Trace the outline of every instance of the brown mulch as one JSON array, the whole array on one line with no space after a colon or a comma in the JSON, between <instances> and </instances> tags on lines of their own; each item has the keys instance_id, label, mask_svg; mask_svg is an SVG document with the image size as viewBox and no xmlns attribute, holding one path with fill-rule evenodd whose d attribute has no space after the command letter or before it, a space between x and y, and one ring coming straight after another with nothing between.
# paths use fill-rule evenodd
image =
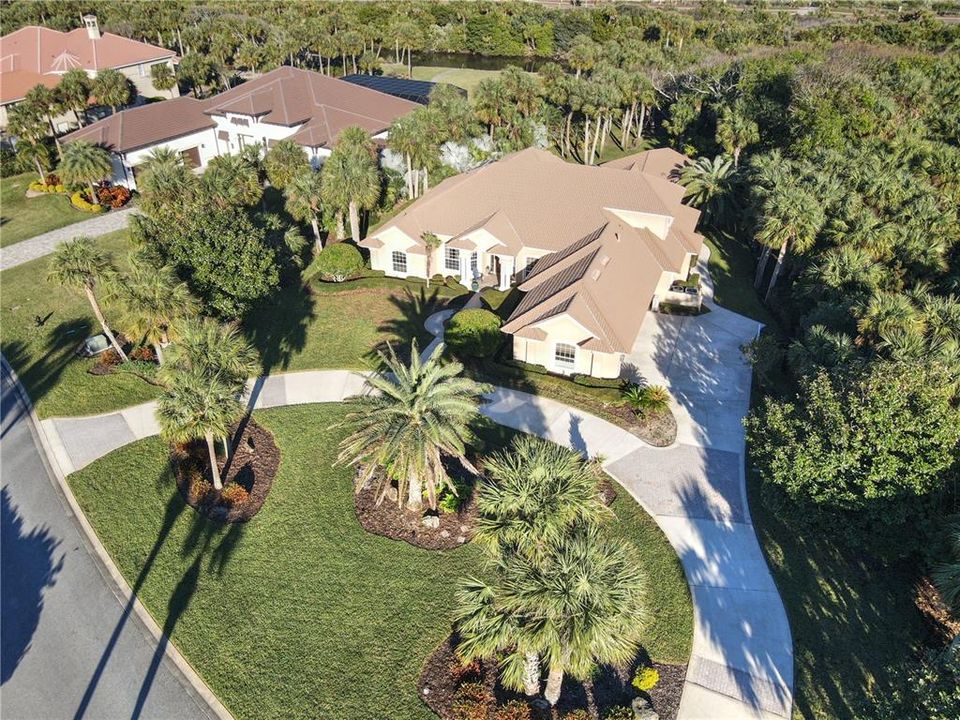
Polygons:
<instances>
[{"instance_id":1,"label":"brown mulch","mask_svg":"<svg viewBox=\"0 0 960 720\"><path fill-rule=\"evenodd\" d=\"M423 513L412 512L398 505L395 499L385 498L377 505L377 483L371 483L355 495L355 512L362 527L371 533L406 542L416 547L432 550L454 549L468 542L474 535L474 523L477 512L475 499L472 494L456 513L434 512L428 510L428 515L439 517L439 526L435 528L423 525Z\"/></svg>"},{"instance_id":2,"label":"brown mulch","mask_svg":"<svg viewBox=\"0 0 960 720\"><path fill-rule=\"evenodd\" d=\"M928 577L924 577L916 584L914 601L923 618L927 631L931 637L931 644L937 646L944 646L950 643L960 632L960 621L954 618L949 608L942 599L939 592Z\"/></svg>"},{"instance_id":3,"label":"brown mulch","mask_svg":"<svg viewBox=\"0 0 960 720\"><path fill-rule=\"evenodd\" d=\"M614 483L611 480L609 476L604 473L600 478L598 482L598 491L602 503L606 506L611 506L616 499L617 493Z\"/></svg>"},{"instance_id":4,"label":"brown mulch","mask_svg":"<svg viewBox=\"0 0 960 720\"><path fill-rule=\"evenodd\" d=\"M255 516L261 509L273 484L280 466L280 451L271 433L251 419L245 419L230 429L232 444L231 458L221 469L221 478L224 489L233 484L241 486L248 494L244 502L231 504L222 500L210 483L207 446L202 440L173 448L171 455L178 487L185 501L199 512L215 520L226 522L244 522ZM209 486L203 488L202 496L198 496L194 480L198 471ZM242 426L242 435L235 435Z\"/></svg>"},{"instance_id":5,"label":"brown mulch","mask_svg":"<svg viewBox=\"0 0 960 720\"><path fill-rule=\"evenodd\" d=\"M674 720L678 712L687 666L643 662L647 655L642 651L634 663L626 668L602 667L597 675L587 684L570 677L565 678L559 703L554 709L531 703L532 720L559 720L572 711L588 709L590 696L598 716L602 717L613 707L630 706L633 699L642 696L630 683L640 665L652 665L659 673L659 683L646 695L662 720ZM498 685L496 668L492 663L478 662L464 668L455 654L456 635L450 635L431 655L424 664L417 684L419 697L437 715L444 720L454 720L453 706L459 686L464 683L480 683L496 701L488 709L488 717L492 717L496 707L512 700L526 700L523 695L503 689Z\"/></svg>"},{"instance_id":6,"label":"brown mulch","mask_svg":"<svg viewBox=\"0 0 960 720\"><path fill-rule=\"evenodd\" d=\"M605 411L618 420L617 424L651 445L658 447L665 447L673 444L677 436L677 424L672 412L668 409L663 411L638 415L630 408L624 405L608 405Z\"/></svg>"}]
</instances>

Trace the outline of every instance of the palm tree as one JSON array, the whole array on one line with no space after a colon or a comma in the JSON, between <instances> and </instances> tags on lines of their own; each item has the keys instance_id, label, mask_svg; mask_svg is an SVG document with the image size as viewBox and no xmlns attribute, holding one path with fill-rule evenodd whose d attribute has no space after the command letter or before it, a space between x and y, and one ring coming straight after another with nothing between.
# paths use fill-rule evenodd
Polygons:
<instances>
[{"instance_id":1,"label":"palm tree","mask_svg":"<svg viewBox=\"0 0 960 720\"><path fill-rule=\"evenodd\" d=\"M380 176L377 166L376 151L367 131L359 127L348 127L342 131L332 152L323 165L323 186L337 189L337 196L346 201L353 240L358 243L361 239L359 210L373 208L380 194Z\"/></svg>"},{"instance_id":2,"label":"palm tree","mask_svg":"<svg viewBox=\"0 0 960 720\"><path fill-rule=\"evenodd\" d=\"M114 284L113 295L119 302L120 310L118 324L129 337L141 338L153 346L160 364L164 362L164 350L170 343L176 320L182 317L189 317L197 312L197 304L185 284L179 281L172 269L167 266L156 268L139 261L132 254L130 272L121 280Z\"/></svg>"},{"instance_id":3,"label":"palm tree","mask_svg":"<svg viewBox=\"0 0 960 720\"><path fill-rule=\"evenodd\" d=\"M263 190L256 168L250 165L241 155L221 155L211 160L200 181L201 187L205 195L209 197L223 207L238 207L254 205L261 197Z\"/></svg>"},{"instance_id":4,"label":"palm tree","mask_svg":"<svg viewBox=\"0 0 960 720\"><path fill-rule=\"evenodd\" d=\"M584 461L576 452L548 441L524 434L513 441L509 449L497 453L486 459L485 466L486 476L478 487L477 538L501 556L517 552L539 561L576 525L588 522L600 522L612 515L602 502L598 490L598 475L596 466Z\"/></svg>"},{"instance_id":5,"label":"palm tree","mask_svg":"<svg viewBox=\"0 0 960 720\"><path fill-rule=\"evenodd\" d=\"M313 230L317 253L323 248L321 234L318 219L321 213L322 187L322 174L311 169L298 175L285 190L286 201L285 207L292 217L300 222L309 221Z\"/></svg>"},{"instance_id":6,"label":"palm tree","mask_svg":"<svg viewBox=\"0 0 960 720\"><path fill-rule=\"evenodd\" d=\"M533 651L545 659L548 669L545 699L556 706L566 672L580 679L589 679L598 664L623 664L633 659L646 619L645 597L647 582L646 576L636 559L638 551L628 543L605 537L597 525L589 523L578 527L555 546L543 561L536 561L520 553L508 555L498 564L497 581L481 594L480 616L501 613L511 616L522 632L513 633L508 625L502 634L503 644L497 649L502 656L503 682L510 688L525 689L527 655ZM485 640L473 620L469 605L477 606L476 590L481 584L469 579L461 585L460 630L466 653L490 657L492 653L483 652L495 643Z\"/></svg>"},{"instance_id":7,"label":"palm tree","mask_svg":"<svg viewBox=\"0 0 960 720\"><path fill-rule=\"evenodd\" d=\"M33 106L38 114L42 115L47 121L50 133L54 140L58 154L62 157L62 150L53 121L54 117L63 111L63 106L58 91L47 87L39 83L27 92L22 102Z\"/></svg>"},{"instance_id":8,"label":"palm tree","mask_svg":"<svg viewBox=\"0 0 960 720\"><path fill-rule=\"evenodd\" d=\"M84 69L75 68L66 72L60 79L57 89L65 106L72 110L80 127L84 126L84 120L90 97L90 80Z\"/></svg>"},{"instance_id":9,"label":"palm tree","mask_svg":"<svg viewBox=\"0 0 960 720\"><path fill-rule=\"evenodd\" d=\"M98 203L95 186L95 182L110 176L112 172L112 163L109 153L102 148L86 141L78 140L67 145L58 168L58 173L65 184L78 184L85 183L89 186L91 203Z\"/></svg>"},{"instance_id":10,"label":"palm tree","mask_svg":"<svg viewBox=\"0 0 960 720\"><path fill-rule=\"evenodd\" d=\"M764 201L761 210L760 227L755 238L765 247L764 256L761 260L761 274L765 258L772 249L779 247L776 263L768 287L765 299L769 299L781 271L788 249L801 254L812 248L825 219L824 207L817 196L795 182L791 182L784 186L780 186Z\"/></svg>"},{"instance_id":11,"label":"palm tree","mask_svg":"<svg viewBox=\"0 0 960 720\"><path fill-rule=\"evenodd\" d=\"M170 98L173 98L172 90L177 84L176 76L171 66L166 63L158 63L151 66L150 71L153 86L158 90L169 92Z\"/></svg>"},{"instance_id":12,"label":"palm tree","mask_svg":"<svg viewBox=\"0 0 960 720\"><path fill-rule=\"evenodd\" d=\"M726 153L732 155L735 167L739 166L739 158L742 151L746 146L759 141L759 128L756 122L747 116L741 104L737 103L730 107L724 107L717 122L716 137L717 142L723 147Z\"/></svg>"},{"instance_id":13,"label":"palm tree","mask_svg":"<svg viewBox=\"0 0 960 720\"><path fill-rule=\"evenodd\" d=\"M143 206L148 215L156 217L164 212L180 208L191 198L197 182L196 176L186 167L180 154L168 148L161 147L152 150L137 177L137 184L141 194Z\"/></svg>"},{"instance_id":14,"label":"palm tree","mask_svg":"<svg viewBox=\"0 0 960 720\"><path fill-rule=\"evenodd\" d=\"M592 69L597 60L598 52L598 46L588 35L577 35L573 40L566 54L567 64L575 70L577 79L580 77L582 72Z\"/></svg>"},{"instance_id":15,"label":"palm tree","mask_svg":"<svg viewBox=\"0 0 960 720\"><path fill-rule=\"evenodd\" d=\"M398 484L398 506L407 495L406 508L417 512L421 510L424 488L431 508L435 509L439 490L445 487L456 492L443 464L443 457L456 458L468 471L477 472L466 458L466 447L474 438L470 424L477 418L480 396L492 388L461 376L464 367L458 362L442 363L443 344L439 345L426 361L421 361L416 341L411 346L411 360L409 366L402 364L389 344L387 353L377 352L386 372L367 378L367 387L378 394L361 397L361 409L348 415L340 426L348 428L350 433L341 443L337 462L341 464L365 463L356 483L357 492L380 472L379 502L383 500L393 480Z\"/></svg>"},{"instance_id":16,"label":"palm tree","mask_svg":"<svg viewBox=\"0 0 960 720\"><path fill-rule=\"evenodd\" d=\"M183 443L202 438L206 441L213 485L217 489L223 489L214 442L215 437L226 438L230 425L243 415L243 407L237 398L235 388L216 377L210 377L200 372L181 369L172 375L167 389L158 401L156 415L161 431L161 437L170 442Z\"/></svg>"},{"instance_id":17,"label":"palm tree","mask_svg":"<svg viewBox=\"0 0 960 720\"><path fill-rule=\"evenodd\" d=\"M416 187L412 159L417 147L418 141L416 135L417 129L415 121L409 115L395 119L391 126L387 138L387 145L389 149L403 157L407 168L405 175L407 197L411 199L416 198Z\"/></svg>"},{"instance_id":18,"label":"palm tree","mask_svg":"<svg viewBox=\"0 0 960 720\"><path fill-rule=\"evenodd\" d=\"M26 146L42 183L45 178L44 162L49 162L49 151L44 142L47 132L47 126L42 117L35 106L21 103L10 108L8 112L8 132L17 138L17 149L19 154L25 150L20 145Z\"/></svg>"},{"instance_id":19,"label":"palm tree","mask_svg":"<svg viewBox=\"0 0 960 720\"><path fill-rule=\"evenodd\" d=\"M307 157L302 147L291 140L281 140L268 150L264 158L264 165L270 184L281 191L298 176L310 168Z\"/></svg>"},{"instance_id":20,"label":"palm tree","mask_svg":"<svg viewBox=\"0 0 960 720\"><path fill-rule=\"evenodd\" d=\"M442 245L442 241L436 234L429 232L425 232L421 235L421 239L427 250L426 260L427 280L426 284L429 289L432 274L432 266L433 256L437 249Z\"/></svg>"},{"instance_id":21,"label":"palm tree","mask_svg":"<svg viewBox=\"0 0 960 720\"><path fill-rule=\"evenodd\" d=\"M240 392L249 378L259 373L260 363L257 352L241 335L235 326L221 324L209 318L199 320L186 318L174 323L173 329L179 340L168 349L166 364L160 375L161 380L170 384L175 381L176 373L183 371L194 372L211 379L215 378L231 387L234 392Z\"/></svg>"},{"instance_id":22,"label":"palm tree","mask_svg":"<svg viewBox=\"0 0 960 720\"><path fill-rule=\"evenodd\" d=\"M497 78L489 78L481 81L475 89L473 99L474 110L478 119L488 127L490 140L495 140L495 128L502 124L507 101L503 84Z\"/></svg>"},{"instance_id":23,"label":"palm tree","mask_svg":"<svg viewBox=\"0 0 960 720\"><path fill-rule=\"evenodd\" d=\"M858 344L876 344L897 334L902 333L922 336L925 328L924 317L908 295L876 292L868 301L855 311L858 317L857 328L860 334Z\"/></svg>"},{"instance_id":24,"label":"palm tree","mask_svg":"<svg viewBox=\"0 0 960 720\"><path fill-rule=\"evenodd\" d=\"M936 565L932 573L932 579L940 592L943 599L952 609L955 615L960 616L960 520L954 520L949 527L949 559ZM960 643L960 640L954 642Z\"/></svg>"},{"instance_id":25,"label":"palm tree","mask_svg":"<svg viewBox=\"0 0 960 720\"><path fill-rule=\"evenodd\" d=\"M132 95L130 82L123 74L116 70L107 68L99 71L93 80L91 88L92 93L100 104L109 105L115 114L118 106L128 104L131 100Z\"/></svg>"},{"instance_id":26,"label":"palm tree","mask_svg":"<svg viewBox=\"0 0 960 720\"><path fill-rule=\"evenodd\" d=\"M97 285L110 277L115 271L108 257L97 248L93 240L88 237L82 236L57 247L53 255L48 281L61 286L82 288L103 331L122 360L126 361L127 357L107 323L95 293Z\"/></svg>"},{"instance_id":27,"label":"palm tree","mask_svg":"<svg viewBox=\"0 0 960 720\"><path fill-rule=\"evenodd\" d=\"M719 155L712 159L703 157L684 167L678 180L685 188L685 195L693 206L701 210L712 225L719 226L730 220L735 211L735 202L733 185L737 172L730 156Z\"/></svg>"}]
</instances>

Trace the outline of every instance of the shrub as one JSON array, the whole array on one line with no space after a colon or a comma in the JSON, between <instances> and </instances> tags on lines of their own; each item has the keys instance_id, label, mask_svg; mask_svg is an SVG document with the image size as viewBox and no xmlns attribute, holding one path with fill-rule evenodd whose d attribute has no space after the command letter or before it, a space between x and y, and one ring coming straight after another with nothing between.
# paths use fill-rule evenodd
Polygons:
<instances>
[{"instance_id":1,"label":"shrub","mask_svg":"<svg viewBox=\"0 0 960 720\"><path fill-rule=\"evenodd\" d=\"M212 484L205 479L199 469L195 467L189 471L188 478L188 497L195 505L201 505L208 500L210 494L213 489Z\"/></svg>"},{"instance_id":2,"label":"shrub","mask_svg":"<svg viewBox=\"0 0 960 720\"><path fill-rule=\"evenodd\" d=\"M443 513L457 513L473 491L466 483L453 479L456 494L447 487L442 490L438 499L438 508Z\"/></svg>"},{"instance_id":3,"label":"shrub","mask_svg":"<svg viewBox=\"0 0 960 720\"><path fill-rule=\"evenodd\" d=\"M154 349L148 346L141 346L132 351L129 356L132 360L146 362L156 362L156 355Z\"/></svg>"},{"instance_id":4,"label":"shrub","mask_svg":"<svg viewBox=\"0 0 960 720\"><path fill-rule=\"evenodd\" d=\"M472 680L479 677L481 670L481 666L479 660L473 660L465 664L458 658L455 658L450 665L450 673L455 683L459 684L467 680Z\"/></svg>"},{"instance_id":5,"label":"shrub","mask_svg":"<svg viewBox=\"0 0 960 720\"><path fill-rule=\"evenodd\" d=\"M45 177L44 184L48 186L52 186L63 185L58 175L54 173L48 173Z\"/></svg>"},{"instance_id":6,"label":"shrub","mask_svg":"<svg viewBox=\"0 0 960 720\"><path fill-rule=\"evenodd\" d=\"M460 357L484 358L493 355L499 347L502 337L500 330L501 321L497 315L487 310L477 308L463 310L455 314L450 320L445 332L445 340L451 352Z\"/></svg>"},{"instance_id":7,"label":"shrub","mask_svg":"<svg viewBox=\"0 0 960 720\"><path fill-rule=\"evenodd\" d=\"M452 705L452 717L456 720L486 720L489 708L495 697L480 683L472 682L461 685L455 693Z\"/></svg>"},{"instance_id":8,"label":"shrub","mask_svg":"<svg viewBox=\"0 0 960 720\"><path fill-rule=\"evenodd\" d=\"M28 185L29 189L36 192L49 193L65 193L65 188L62 184L56 183L41 183L38 181L33 181ZM55 177L57 176L47 176L49 177Z\"/></svg>"},{"instance_id":9,"label":"shrub","mask_svg":"<svg viewBox=\"0 0 960 720\"><path fill-rule=\"evenodd\" d=\"M588 711L584 709L574 709L563 715L563 720L591 720L591 717Z\"/></svg>"},{"instance_id":10,"label":"shrub","mask_svg":"<svg viewBox=\"0 0 960 720\"><path fill-rule=\"evenodd\" d=\"M632 383L624 387L621 394L624 401L639 414L647 412L652 413L665 411L669 406L669 393L664 387L653 385L640 385Z\"/></svg>"},{"instance_id":11,"label":"shrub","mask_svg":"<svg viewBox=\"0 0 960 720\"><path fill-rule=\"evenodd\" d=\"M114 209L122 207L130 200L131 194L129 190L122 186L115 186L111 187L102 187L97 190L98 199L101 205L108 205Z\"/></svg>"},{"instance_id":12,"label":"shrub","mask_svg":"<svg viewBox=\"0 0 960 720\"><path fill-rule=\"evenodd\" d=\"M649 667L644 667L637 672L632 681L632 686L639 691L645 693L653 689L658 683L660 678L659 673L655 668Z\"/></svg>"},{"instance_id":13,"label":"shrub","mask_svg":"<svg viewBox=\"0 0 960 720\"><path fill-rule=\"evenodd\" d=\"M635 720L636 715L631 707L623 706L615 706L608 710L603 717L604 720Z\"/></svg>"},{"instance_id":14,"label":"shrub","mask_svg":"<svg viewBox=\"0 0 960 720\"><path fill-rule=\"evenodd\" d=\"M221 502L226 505L233 507L245 504L249 498L249 493L243 486L231 481L222 488L220 495Z\"/></svg>"},{"instance_id":15,"label":"shrub","mask_svg":"<svg viewBox=\"0 0 960 720\"><path fill-rule=\"evenodd\" d=\"M333 282L344 282L360 271L365 265L360 251L350 243L339 242L328 245L314 259L307 271L307 278L318 274L323 281Z\"/></svg>"},{"instance_id":16,"label":"shrub","mask_svg":"<svg viewBox=\"0 0 960 720\"><path fill-rule=\"evenodd\" d=\"M99 213L103 212L103 206L89 202L84 196L82 192L78 191L71 194L71 204L76 208L82 211L92 213Z\"/></svg>"},{"instance_id":17,"label":"shrub","mask_svg":"<svg viewBox=\"0 0 960 720\"><path fill-rule=\"evenodd\" d=\"M512 700L497 708L493 713L493 720L528 720L532 717L530 708L528 704L519 700Z\"/></svg>"}]
</instances>

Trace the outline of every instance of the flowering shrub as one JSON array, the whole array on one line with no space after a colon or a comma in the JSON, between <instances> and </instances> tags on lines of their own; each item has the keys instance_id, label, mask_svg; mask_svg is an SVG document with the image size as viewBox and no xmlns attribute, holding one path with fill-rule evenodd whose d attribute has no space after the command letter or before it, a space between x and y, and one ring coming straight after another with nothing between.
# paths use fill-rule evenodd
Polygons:
<instances>
[{"instance_id":1,"label":"flowering shrub","mask_svg":"<svg viewBox=\"0 0 960 720\"><path fill-rule=\"evenodd\" d=\"M654 668L647 667L638 671L632 681L632 685L641 692L648 692L654 688L659 682L659 672Z\"/></svg>"},{"instance_id":2,"label":"flowering shrub","mask_svg":"<svg viewBox=\"0 0 960 720\"><path fill-rule=\"evenodd\" d=\"M41 183L38 181L33 181L28 186L31 191L46 193L65 193L65 188L62 184L56 183ZM47 178L56 178L56 176L51 175Z\"/></svg>"},{"instance_id":3,"label":"flowering shrub","mask_svg":"<svg viewBox=\"0 0 960 720\"><path fill-rule=\"evenodd\" d=\"M233 506L242 505L246 503L249 497L248 491L242 486L234 482L231 482L224 486L220 494L220 498L223 503L229 506Z\"/></svg>"},{"instance_id":4,"label":"flowering shrub","mask_svg":"<svg viewBox=\"0 0 960 720\"><path fill-rule=\"evenodd\" d=\"M82 211L92 213L100 213L104 210L101 205L92 203L87 200L82 192L78 191L71 194L71 204L76 208Z\"/></svg>"}]
</instances>

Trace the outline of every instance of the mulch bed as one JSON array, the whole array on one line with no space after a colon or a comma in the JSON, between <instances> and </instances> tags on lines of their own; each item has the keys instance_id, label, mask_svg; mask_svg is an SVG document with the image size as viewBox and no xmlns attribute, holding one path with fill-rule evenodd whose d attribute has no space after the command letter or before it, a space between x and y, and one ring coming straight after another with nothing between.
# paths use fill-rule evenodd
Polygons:
<instances>
[{"instance_id":1,"label":"mulch bed","mask_svg":"<svg viewBox=\"0 0 960 720\"><path fill-rule=\"evenodd\" d=\"M410 511L398 505L396 499L386 497L377 505L377 484L372 482L355 494L355 512L362 527L371 533L406 542L416 547L432 550L441 550L457 548L470 540L474 533L474 522L477 512L475 498L471 495L456 513L428 512L427 516L440 518L437 528L424 525L424 514Z\"/></svg>"},{"instance_id":2,"label":"mulch bed","mask_svg":"<svg viewBox=\"0 0 960 720\"><path fill-rule=\"evenodd\" d=\"M942 647L950 643L960 632L960 621L954 618L949 608L942 599L939 592L928 577L923 577L915 586L915 603L923 618L930 644L935 647Z\"/></svg>"},{"instance_id":3,"label":"mulch bed","mask_svg":"<svg viewBox=\"0 0 960 720\"><path fill-rule=\"evenodd\" d=\"M673 413L668 409L660 412L646 413L639 416L630 408L626 406L607 405L606 412L618 420L620 426L655 447L665 447L673 444L677 436L677 424Z\"/></svg>"},{"instance_id":4,"label":"mulch bed","mask_svg":"<svg viewBox=\"0 0 960 720\"><path fill-rule=\"evenodd\" d=\"M212 519L231 523L248 521L260 511L275 480L280 464L280 451L271 433L251 419L246 419L229 429L232 442L232 455L226 466L221 468L221 477L224 489L233 484L241 486L248 494L244 502L231 504L224 502L211 486L198 496L194 480L199 471L206 483L210 482L206 441L195 441L183 446L175 447L171 454L178 488L185 501L199 512ZM238 437L238 430L243 430Z\"/></svg>"},{"instance_id":5,"label":"mulch bed","mask_svg":"<svg viewBox=\"0 0 960 720\"><path fill-rule=\"evenodd\" d=\"M660 677L658 684L647 694L652 706L662 720L675 720L678 711L687 665L668 665L649 662L645 653L641 651L633 666L619 669L605 666L589 684L567 677L564 682L559 703L554 709L531 703L531 719L536 720L562 720L566 714L576 710L588 710L591 704L599 717L603 717L610 708L629 705L640 693L632 687L631 681L638 667L651 665L658 670ZM444 720L455 720L453 709L458 687L465 683L480 683L495 700L488 712L488 717L492 717L496 707L512 700L525 700L523 695L505 690L498 685L496 668L492 663L478 662L464 669L455 653L456 635L451 635L431 655L425 663L418 681L418 694L422 701L437 715Z\"/></svg>"}]
</instances>

